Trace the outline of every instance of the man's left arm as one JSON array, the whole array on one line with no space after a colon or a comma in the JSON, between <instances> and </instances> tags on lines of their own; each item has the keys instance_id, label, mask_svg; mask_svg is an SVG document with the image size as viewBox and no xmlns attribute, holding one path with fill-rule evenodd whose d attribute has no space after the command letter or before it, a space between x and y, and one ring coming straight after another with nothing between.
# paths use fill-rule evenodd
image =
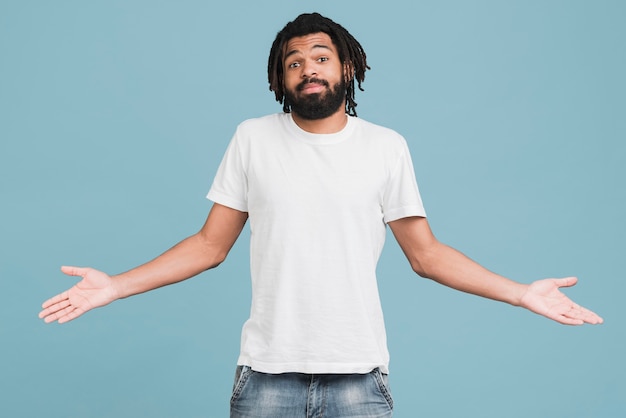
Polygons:
<instances>
[{"instance_id":1,"label":"man's left arm","mask_svg":"<svg viewBox=\"0 0 626 418\"><path fill-rule=\"evenodd\" d=\"M523 307L531 311L567 325L580 325L584 323L597 324L602 323L603 319L593 312L576 304L561 292L558 288L573 286L578 280L574 277L538 280L530 284L519 283L489 271L460 252L438 241L431 230L425 217L408 217L389 222L389 225L395 237L415 272L419 275L457 290Z\"/></svg>"}]
</instances>

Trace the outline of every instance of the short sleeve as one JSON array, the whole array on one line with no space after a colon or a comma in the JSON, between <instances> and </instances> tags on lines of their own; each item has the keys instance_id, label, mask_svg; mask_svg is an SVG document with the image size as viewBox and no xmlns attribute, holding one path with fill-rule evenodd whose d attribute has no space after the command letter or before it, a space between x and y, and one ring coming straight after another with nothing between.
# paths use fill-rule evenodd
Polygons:
<instances>
[{"instance_id":1,"label":"short sleeve","mask_svg":"<svg viewBox=\"0 0 626 418\"><path fill-rule=\"evenodd\" d=\"M241 138L238 130L235 134L229 145L218 169L212 185L207 195L207 198L219 204L244 212L248 212L248 204L247 200L248 190L248 185L241 143Z\"/></svg>"},{"instance_id":2,"label":"short sleeve","mask_svg":"<svg viewBox=\"0 0 626 418\"><path fill-rule=\"evenodd\" d=\"M384 222L387 223L399 219L412 216L418 216L425 217L426 215L420 195L410 154L406 141L402 138L402 151L398 159L393 168L383 196L383 210Z\"/></svg>"}]
</instances>

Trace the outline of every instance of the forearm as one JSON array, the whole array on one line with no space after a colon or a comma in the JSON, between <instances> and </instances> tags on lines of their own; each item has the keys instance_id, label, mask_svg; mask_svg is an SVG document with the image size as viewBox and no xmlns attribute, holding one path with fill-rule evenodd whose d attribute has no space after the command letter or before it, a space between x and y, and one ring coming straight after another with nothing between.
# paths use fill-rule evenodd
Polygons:
<instances>
[{"instance_id":1,"label":"forearm","mask_svg":"<svg viewBox=\"0 0 626 418\"><path fill-rule=\"evenodd\" d=\"M453 248L439 242L432 233L426 219L422 217L409 217L393 221L388 224L415 272L420 275L457 290L508 303L515 306L520 306L564 324L577 325L584 323L602 323L602 318L590 311L577 305L559 291L559 287L575 285L577 279L573 277L558 279L548 279L536 281L529 285L521 284L491 272Z\"/></svg>"},{"instance_id":2,"label":"forearm","mask_svg":"<svg viewBox=\"0 0 626 418\"><path fill-rule=\"evenodd\" d=\"M421 253L420 260L414 259L411 263L415 271L422 276L429 278L439 283L457 290L508 303L516 306L520 304L521 297L527 289L527 285L521 284L492 272L483 267L460 252L444 244L437 242Z\"/></svg>"},{"instance_id":3,"label":"forearm","mask_svg":"<svg viewBox=\"0 0 626 418\"><path fill-rule=\"evenodd\" d=\"M208 269L215 267L221 263L226 256L224 252L204 240L203 236L198 233L187 238L154 259L144 264L126 272L112 277L114 285L120 298L123 298L182 281L192 277Z\"/></svg>"}]
</instances>

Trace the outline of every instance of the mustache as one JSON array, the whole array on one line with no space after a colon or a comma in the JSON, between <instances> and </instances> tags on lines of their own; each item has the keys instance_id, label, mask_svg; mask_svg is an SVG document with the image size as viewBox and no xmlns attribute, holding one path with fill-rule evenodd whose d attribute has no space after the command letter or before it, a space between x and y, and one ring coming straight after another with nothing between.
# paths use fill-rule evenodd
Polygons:
<instances>
[{"instance_id":1,"label":"mustache","mask_svg":"<svg viewBox=\"0 0 626 418\"><path fill-rule=\"evenodd\" d=\"M307 84L312 84L310 83L318 84L322 85L326 87L330 87L329 83L325 80L316 78L311 78L303 80L300 84L299 83L296 87L296 91L301 91L305 88Z\"/></svg>"}]
</instances>

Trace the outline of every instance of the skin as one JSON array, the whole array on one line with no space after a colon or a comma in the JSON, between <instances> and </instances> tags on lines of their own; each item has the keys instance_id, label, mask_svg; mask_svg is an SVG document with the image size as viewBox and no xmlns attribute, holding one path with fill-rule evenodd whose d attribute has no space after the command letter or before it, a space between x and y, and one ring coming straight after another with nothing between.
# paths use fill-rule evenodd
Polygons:
<instances>
[{"instance_id":1,"label":"skin","mask_svg":"<svg viewBox=\"0 0 626 418\"><path fill-rule=\"evenodd\" d=\"M81 281L68 290L46 301L39 316L47 322L57 321L61 323L67 322L94 308L106 305L116 300L182 281L221 264L239 235L248 217L247 213L238 211L219 204L214 204L201 230L179 243L151 261L119 275L111 276L91 268L65 266L60 269L67 275L83 277Z\"/></svg>"},{"instance_id":2,"label":"skin","mask_svg":"<svg viewBox=\"0 0 626 418\"><path fill-rule=\"evenodd\" d=\"M75 286L45 302L39 316L46 322L67 322L94 308L106 305L116 300L182 281L219 265L226 257L246 222L248 214L216 203L212 208L202 229L151 261L127 272L113 276L91 268L62 266L64 274L82 278ZM438 241L433 234L426 219L422 217L409 217L390 222L389 226L416 274L457 290L522 307L566 325L599 324L604 320L593 312L576 304L561 292L560 288L576 285L576 277L538 280L530 284L518 283L488 270L456 250ZM291 39L286 46L284 67L285 73L285 88L302 95L325 92L325 86L313 84L298 92L295 87L304 80L314 77L328 81L331 87L349 74L350 63L341 63L335 47L327 34L317 33ZM340 131L346 124L345 106L341 106L336 112L322 120L306 120L293 113L294 121L305 131L324 134Z\"/></svg>"},{"instance_id":3,"label":"skin","mask_svg":"<svg viewBox=\"0 0 626 418\"><path fill-rule=\"evenodd\" d=\"M341 62L334 44L329 36L323 32L305 36L293 38L287 42L284 54L284 89L291 91L296 97L317 93L325 94L327 87L316 83L311 83L301 91L297 91L296 87L304 80L312 78L323 79L333 86L341 81L345 76L346 64ZM346 126L345 102L330 117L318 120L307 120L292 112L293 119L299 127L308 132L319 134L326 134L338 132Z\"/></svg>"}]
</instances>

